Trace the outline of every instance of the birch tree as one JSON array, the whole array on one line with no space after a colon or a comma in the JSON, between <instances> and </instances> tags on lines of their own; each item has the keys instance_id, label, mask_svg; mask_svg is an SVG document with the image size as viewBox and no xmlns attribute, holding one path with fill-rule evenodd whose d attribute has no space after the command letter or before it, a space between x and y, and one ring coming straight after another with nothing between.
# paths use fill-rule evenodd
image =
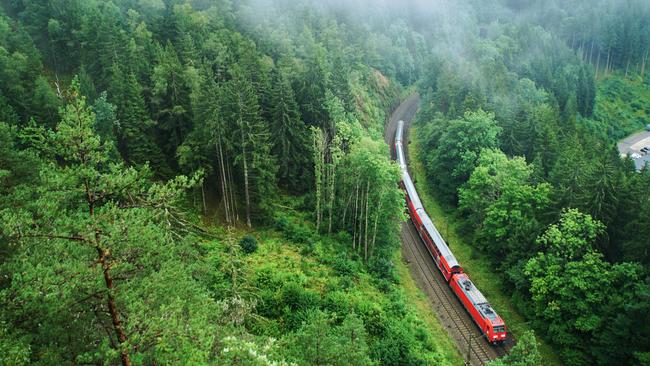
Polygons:
<instances>
[{"instance_id":1,"label":"birch tree","mask_svg":"<svg viewBox=\"0 0 650 366\"><path fill-rule=\"evenodd\" d=\"M323 199L323 179L325 168L326 135L324 131L316 127L311 127L312 139L312 146L314 166L315 188L315 198L316 230L320 232L320 227L322 219Z\"/></svg>"}]
</instances>

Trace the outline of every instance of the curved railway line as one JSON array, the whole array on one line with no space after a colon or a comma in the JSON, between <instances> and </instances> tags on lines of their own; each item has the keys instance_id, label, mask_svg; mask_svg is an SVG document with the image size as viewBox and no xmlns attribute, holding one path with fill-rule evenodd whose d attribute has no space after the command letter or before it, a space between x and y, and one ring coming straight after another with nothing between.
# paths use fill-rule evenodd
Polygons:
<instances>
[{"instance_id":1,"label":"curved railway line","mask_svg":"<svg viewBox=\"0 0 650 366\"><path fill-rule=\"evenodd\" d=\"M464 355L466 363L472 364L485 365L492 360L505 354L505 350L501 347L494 348L485 341L475 325L464 310L454 305L460 305L457 299L449 289L441 274L431 271L431 267L427 267L427 263L423 259L430 254L420 245L407 245L406 250L410 252L413 258L415 258L415 264L420 270L424 274L425 280L432 291L427 291L427 295L435 297L435 302L439 311L438 314L446 320L447 327L454 327L461 339L457 338L457 342L461 351ZM420 239L410 221L402 231L402 236L406 235L410 238L409 243L418 242Z\"/></svg>"},{"instance_id":2,"label":"curved railway line","mask_svg":"<svg viewBox=\"0 0 650 366\"><path fill-rule=\"evenodd\" d=\"M426 293L437 316L455 342L465 360L465 364L483 366L493 360L506 354L514 342L510 341L504 345L493 347L484 339L480 331L444 279L442 275L438 270L429 252L412 223L409 219L402 227L401 236L403 256L407 263L410 271L420 288ZM405 121L404 137L408 136L408 127L418 108L419 98L415 93L403 102L393 113L385 130L385 140L392 146L398 120ZM408 163L407 142L404 146L404 151Z\"/></svg>"}]
</instances>

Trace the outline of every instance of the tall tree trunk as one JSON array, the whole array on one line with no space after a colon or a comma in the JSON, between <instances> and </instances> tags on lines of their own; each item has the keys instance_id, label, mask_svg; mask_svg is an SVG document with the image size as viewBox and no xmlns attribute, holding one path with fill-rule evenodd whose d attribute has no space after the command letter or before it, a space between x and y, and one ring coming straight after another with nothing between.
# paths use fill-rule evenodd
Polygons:
<instances>
[{"instance_id":1,"label":"tall tree trunk","mask_svg":"<svg viewBox=\"0 0 650 366\"><path fill-rule=\"evenodd\" d=\"M608 74L609 72L611 56L611 45L608 49L606 65L605 70L605 74Z\"/></svg>"},{"instance_id":2,"label":"tall tree trunk","mask_svg":"<svg viewBox=\"0 0 650 366\"><path fill-rule=\"evenodd\" d=\"M336 167L335 166L336 162L334 160L331 165L329 177L329 183L330 187L329 196L329 203L328 207L329 211L328 218L328 234L331 234L332 228L332 223L333 209L335 197L335 171Z\"/></svg>"},{"instance_id":3,"label":"tall tree trunk","mask_svg":"<svg viewBox=\"0 0 650 366\"><path fill-rule=\"evenodd\" d=\"M325 150L325 138L324 132L320 129L314 128L312 131L314 155L314 167L316 195L316 210L317 232L320 232L320 225L322 220L323 202L323 185Z\"/></svg>"},{"instance_id":4,"label":"tall tree trunk","mask_svg":"<svg viewBox=\"0 0 650 366\"><path fill-rule=\"evenodd\" d=\"M226 166L228 177L229 184L230 202L231 211L233 219L233 223L239 221L239 212L237 202L235 195L234 188L233 190L234 183L232 171L229 160L226 160Z\"/></svg>"},{"instance_id":5,"label":"tall tree trunk","mask_svg":"<svg viewBox=\"0 0 650 366\"><path fill-rule=\"evenodd\" d=\"M597 56L596 68L595 73L595 77L598 78L599 70L600 61L601 57L601 52L600 47L597 51L598 55Z\"/></svg>"},{"instance_id":6,"label":"tall tree trunk","mask_svg":"<svg viewBox=\"0 0 650 366\"><path fill-rule=\"evenodd\" d=\"M359 199L358 216L356 222L356 229L357 233L356 237L356 248L359 253L361 250L362 227L363 213L363 191L360 185L359 190Z\"/></svg>"},{"instance_id":7,"label":"tall tree trunk","mask_svg":"<svg viewBox=\"0 0 650 366\"><path fill-rule=\"evenodd\" d=\"M341 223L342 228L346 228L347 220L347 212L350 208L351 203L352 201L353 193L351 192L346 201L346 204L343 212L342 225Z\"/></svg>"},{"instance_id":8,"label":"tall tree trunk","mask_svg":"<svg viewBox=\"0 0 650 366\"><path fill-rule=\"evenodd\" d=\"M379 196L379 201L378 206L376 210L374 225L373 232L371 247L370 252L370 257L374 251L376 240L377 229L378 221L381 211L382 205L382 201L384 190L383 192L383 188Z\"/></svg>"},{"instance_id":9,"label":"tall tree trunk","mask_svg":"<svg viewBox=\"0 0 650 366\"><path fill-rule=\"evenodd\" d=\"M219 155L219 168L221 171L220 178L222 190L222 198L224 206L226 221L230 225L232 222L230 212L229 197L227 176L225 167L223 150L222 148L221 135L219 134L216 148Z\"/></svg>"},{"instance_id":10,"label":"tall tree trunk","mask_svg":"<svg viewBox=\"0 0 650 366\"><path fill-rule=\"evenodd\" d=\"M107 259L109 251L101 247L101 236L99 228L95 228L94 237L95 241L94 245L98 255L98 259L97 263L101 264L105 286L107 290L107 303L114 331L120 346L119 352L122 366L130 366L131 364L128 348L124 347L128 340L126 333L122 325L119 312L117 306L114 295L115 287L113 280L110 274L110 264ZM94 217L94 205L96 201L94 194L91 190L88 181L85 181L84 184L87 202L89 209L89 216Z\"/></svg>"},{"instance_id":11,"label":"tall tree trunk","mask_svg":"<svg viewBox=\"0 0 650 366\"><path fill-rule=\"evenodd\" d=\"M356 184L355 203L354 207L353 228L353 250L357 249L356 248L357 232L358 212L359 192L359 179L358 177Z\"/></svg>"},{"instance_id":12,"label":"tall tree trunk","mask_svg":"<svg viewBox=\"0 0 650 366\"><path fill-rule=\"evenodd\" d=\"M369 179L366 185L366 215L365 219L366 219L363 238L363 257L364 261L368 262L368 202L370 199L370 183Z\"/></svg>"},{"instance_id":13,"label":"tall tree trunk","mask_svg":"<svg viewBox=\"0 0 650 366\"><path fill-rule=\"evenodd\" d=\"M202 200L203 210L204 215L207 216L207 210L205 193L204 182L202 182L201 185Z\"/></svg>"},{"instance_id":14,"label":"tall tree trunk","mask_svg":"<svg viewBox=\"0 0 650 366\"><path fill-rule=\"evenodd\" d=\"M107 251L97 246L96 249L99 257L98 262L101 264L102 268L105 285L107 289L107 303L113 326L118 339L119 344L123 346L127 343L127 337L122 325L119 312L113 294L115 287L109 271L110 267L109 263L106 261ZM119 349L121 362L123 366L130 366L131 363L128 351L126 348ZM96 237L100 237L98 231L96 233Z\"/></svg>"},{"instance_id":15,"label":"tall tree trunk","mask_svg":"<svg viewBox=\"0 0 650 366\"><path fill-rule=\"evenodd\" d=\"M630 63L630 58L629 55L627 61L626 65L625 78L629 77L628 76L628 74Z\"/></svg>"},{"instance_id":16,"label":"tall tree trunk","mask_svg":"<svg viewBox=\"0 0 650 366\"><path fill-rule=\"evenodd\" d=\"M594 48L594 39L592 39L592 40L589 56L589 62L591 65L592 61L592 56Z\"/></svg>"},{"instance_id":17,"label":"tall tree trunk","mask_svg":"<svg viewBox=\"0 0 650 366\"><path fill-rule=\"evenodd\" d=\"M584 50L583 46L584 44L584 40L582 40L580 41L579 52L579 56L581 61L584 61Z\"/></svg>"},{"instance_id":18,"label":"tall tree trunk","mask_svg":"<svg viewBox=\"0 0 650 366\"><path fill-rule=\"evenodd\" d=\"M249 177L246 146L245 138L245 134L243 126L243 121L240 121L241 125L241 130L242 152L242 156L244 176L244 187L245 191L246 211L246 221L248 228L252 227L250 216L250 204L249 181Z\"/></svg>"},{"instance_id":19,"label":"tall tree trunk","mask_svg":"<svg viewBox=\"0 0 650 366\"><path fill-rule=\"evenodd\" d=\"M369 179L367 182L366 196L365 211L365 220L364 241L364 259L367 263L368 257L368 214L369 192Z\"/></svg>"}]
</instances>

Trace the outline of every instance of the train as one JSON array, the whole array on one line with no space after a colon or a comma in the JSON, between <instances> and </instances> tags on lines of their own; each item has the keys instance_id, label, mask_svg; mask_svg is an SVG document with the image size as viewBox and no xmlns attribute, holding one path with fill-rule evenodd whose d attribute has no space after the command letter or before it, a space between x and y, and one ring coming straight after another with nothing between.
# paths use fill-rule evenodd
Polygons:
<instances>
[{"instance_id":1,"label":"train","mask_svg":"<svg viewBox=\"0 0 650 366\"><path fill-rule=\"evenodd\" d=\"M504 321L496 312L485 297L466 274L425 210L408 171L403 143L403 137L404 121L399 121L395 135L394 150L402 174L400 184L405 193L408 213L418 233L443 277L488 342L494 345L500 344L506 341L508 332Z\"/></svg>"}]
</instances>

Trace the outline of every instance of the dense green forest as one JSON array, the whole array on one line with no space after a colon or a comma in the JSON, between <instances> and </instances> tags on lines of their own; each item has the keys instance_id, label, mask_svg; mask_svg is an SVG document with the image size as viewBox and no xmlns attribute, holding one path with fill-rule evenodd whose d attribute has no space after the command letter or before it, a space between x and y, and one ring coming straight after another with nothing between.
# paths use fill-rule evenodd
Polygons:
<instances>
[{"instance_id":1,"label":"dense green forest","mask_svg":"<svg viewBox=\"0 0 650 366\"><path fill-rule=\"evenodd\" d=\"M482 30L464 40L466 47L458 58L451 60L441 52L418 84L425 98L419 119L423 161L438 198L452 207L453 212L464 220L464 232L471 237L476 248L487 255L504 278L515 303L542 336L557 346L566 365L648 364L649 360L650 300L648 209L649 170L637 173L630 161L620 158L614 140L645 127L649 86L645 68L649 38L650 8L647 2L535 2L511 1L504 7L485 6L475 13L475 27Z\"/></svg>"},{"instance_id":2,"label":"dense green forest","mask_svg":"<svg viewBox=\"0 0 650 366\"><path fill-rule=\"evenodd\" d=\"M650 234L648 230L650 171L635 172L630 162L619 158L613 141L647 124L650 7L643 1L545 2L507 0L426 2L281 0L2 0L0 10L0 365L205 365L456 365L461 359L419 315L398 274L400 224L406 219L398 169L383 138L384 121L404 96L417 88L423 99L418 119L428 176L438 196L466 221L466 232L493 261L515 303L537 333L558 348L566 365L650 363ZM517 334L518 345L496 365L542 365L532 333Z\"/></svg>"},{"instance_id":3,"label":"dense green forest","mask_svg":"<svg viewBox=\"0 0 650 366\"><path fill-rule=\"evenodd\" d=\"M1 205L0 363L10 365L153 364L301 364L365 365L370 364L455 364L460 359L433 340L439 338L418 317L401 288L393 262L403 205L397 166L390 162L382 128L388 112L399 102L402 87L417 79L413 72L395 63L406 46L394 41L401 32L376 33L339 24L335 13L314 4L229 2L85 1L5 1L0 19ZM369 34L382 44L365 42Z\"/></svg>"}]
</instances>

